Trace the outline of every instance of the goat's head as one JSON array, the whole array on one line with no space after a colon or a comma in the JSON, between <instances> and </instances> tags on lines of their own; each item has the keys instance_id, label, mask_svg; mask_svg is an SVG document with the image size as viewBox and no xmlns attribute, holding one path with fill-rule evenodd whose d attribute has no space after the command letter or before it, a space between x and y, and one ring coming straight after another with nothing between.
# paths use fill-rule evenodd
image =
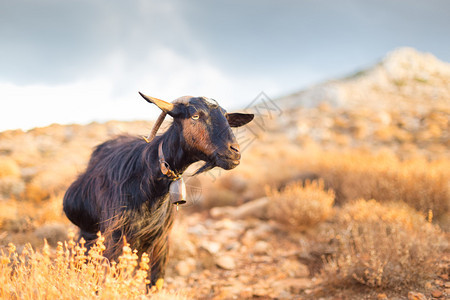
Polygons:
<instances>
[{"instance_id":1,"label":"goat's head","mask_svg":"<svg viewBox=\"0 0 450 300\"><path fill-rule=\"evenodd\" d=\"M184 140L185 146L188 150L199 159L207 163L195 173L199 173L210 169L217 166L227 170L236 167L239 163L241 156L239 145L230 127L239 127L248 123L254 118L254 114L236 113L227 113L215 100L204 97L195 97L185 96L177 99L171 103L145 95L140 93L145 100L158 106L163 112L152 130L151 139L155 135L166 114L168 114L173 117L175 125L179 127Z\"/></svg>"}]
</instances>

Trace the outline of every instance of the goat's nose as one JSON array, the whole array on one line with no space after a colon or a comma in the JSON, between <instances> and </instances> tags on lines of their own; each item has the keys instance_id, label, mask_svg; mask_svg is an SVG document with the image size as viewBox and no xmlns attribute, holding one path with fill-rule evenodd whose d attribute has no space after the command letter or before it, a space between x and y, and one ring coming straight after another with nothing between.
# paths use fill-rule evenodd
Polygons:
<instances>
[{"instance_id":1,"label":"goat's nose","mask_svg":"<svg viewBox=\"0 0 450 300\"><path fill-rule=\"evenodd\" d=\"M239 154L240 152L240 148L239 144L235 143L234 144L230 144L229 147L231 151Z\"/></svg>"}]
</instances>

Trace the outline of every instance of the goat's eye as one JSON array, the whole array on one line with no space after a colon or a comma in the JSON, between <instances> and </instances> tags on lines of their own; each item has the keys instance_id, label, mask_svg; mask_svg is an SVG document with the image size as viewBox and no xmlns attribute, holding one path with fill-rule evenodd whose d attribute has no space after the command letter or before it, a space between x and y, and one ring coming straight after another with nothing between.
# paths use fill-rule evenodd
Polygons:
<instances>
[{"instance_id":1,"label":"goat's eye","mask_svg":"<svg viewBox=\"0 0 450 300\"><path fill-rule=\"evenodd\" d=\"M199 119L199 115L198 114L194 114L191 118L194 120L195 120Z\"/></svg>"}]
</instances>

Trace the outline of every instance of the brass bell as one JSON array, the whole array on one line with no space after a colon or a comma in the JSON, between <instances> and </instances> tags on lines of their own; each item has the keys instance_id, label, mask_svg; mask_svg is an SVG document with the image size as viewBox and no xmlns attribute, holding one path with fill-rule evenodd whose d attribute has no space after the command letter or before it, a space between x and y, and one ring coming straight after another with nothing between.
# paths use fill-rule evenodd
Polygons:
<instances>
[{"instance_id":1,"label":"brass bell","mask_svg":"<svg viewBox=\"0 0 450 300\"><path fill-rule=\"evenodd\" d=\"M177 205L177 209L179 204L183 204L186 203L186 194L187 196L186 190L186 186L184 182L183 178L179 178L171 183L169 189L170 199L172 204Z\"/></svg>"}]
</instances>

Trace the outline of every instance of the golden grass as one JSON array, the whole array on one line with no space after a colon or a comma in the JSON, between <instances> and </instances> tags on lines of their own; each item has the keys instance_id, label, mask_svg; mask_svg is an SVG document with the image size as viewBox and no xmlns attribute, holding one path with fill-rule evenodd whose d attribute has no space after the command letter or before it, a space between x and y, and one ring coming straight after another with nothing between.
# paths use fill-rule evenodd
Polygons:
<instances>
[{"instance_id":1,"label":"golden grass","mask_svg":"<svg viewBox=\"0 0 450 300\"><path fill-rule=\"evenodd\" d=\"M446 241L440 229L426 220L425 216L403 203L380 203L373 200L358 200L344 206L341 213L337 215L337 222L333 227L332 240L334 244L335 253L326 259L322 274L326 284L337 287L359 284L372 288L390 289L395 290L418 288L423 288L426 280L432 278L437 271L437 264L446 246Z\"/></svg>"},{"instance_id":2,"label":"golden grass","mask_svg":"<svg viewBox=\"0 0 450 300\"><path fill-rule=\"evenodd\" d=\"M329 218L332 214L335 195L332 190L324 191L324 180L312 181L307 180L304 185L300 182L292 183L288 185L280 192L275 189L268 189L268 195L270 198L268 210L270 217L278 222L293 228L302 230L313 227Z\"/></svg>"},{"instance_id":3,"label":"golden grass","mask_svg":"<svg viewBox=\"0 0 450 300\"><path fill-rule=\"evenodd\" d=\"M15 178L20 177L20 168L14 159L13 159L9 157L1 157L0 155L0 178L11 177Z\"/></svg>"},{"instance_id":4,"label":"golden grass","mask_svg":"<svg viewBox=\"0 0 450 300\"><path fill-rule=\"evenodd\" d=\"M87 254L83 239L78 244L73 241L74 234L72 232L68 241L64 242L58 242L54 255L46 242L41 252L35 251L28 243L19 255L13 243L8 244L8 251L0 251L0 299L86 299L90 298L107 299L132 299L152 297L158 299L186 299L181 294L159 293L154 289L147 291L146 285L149 281L147 276L150 265L149 256L144 253L140 259L136 251L132 251L128 244L124 241L123 253L119 258L118 262L110 262L102 255L105 248L104 239L100 234L96 243Z\"/></svg>"},{"instance_id":5,"label":"golden grass","mask_svg":"<svg viewBox=\"0 0 450 300\"><path fill-rule=\"evenodd\" d=\"M323 153L314 170L324 179L326 184L336 191L336 202L343 203L360 198L373 199L380 201L402 201L426 214L430 209L437 218L444 215L450 211L450 186L449 182L450 174L450 161L444 159L432 161L419 157L406 160L401 160L391 153L383 153L375 154L353 150L354 151Z\"/></svg>"}]
</instances>

